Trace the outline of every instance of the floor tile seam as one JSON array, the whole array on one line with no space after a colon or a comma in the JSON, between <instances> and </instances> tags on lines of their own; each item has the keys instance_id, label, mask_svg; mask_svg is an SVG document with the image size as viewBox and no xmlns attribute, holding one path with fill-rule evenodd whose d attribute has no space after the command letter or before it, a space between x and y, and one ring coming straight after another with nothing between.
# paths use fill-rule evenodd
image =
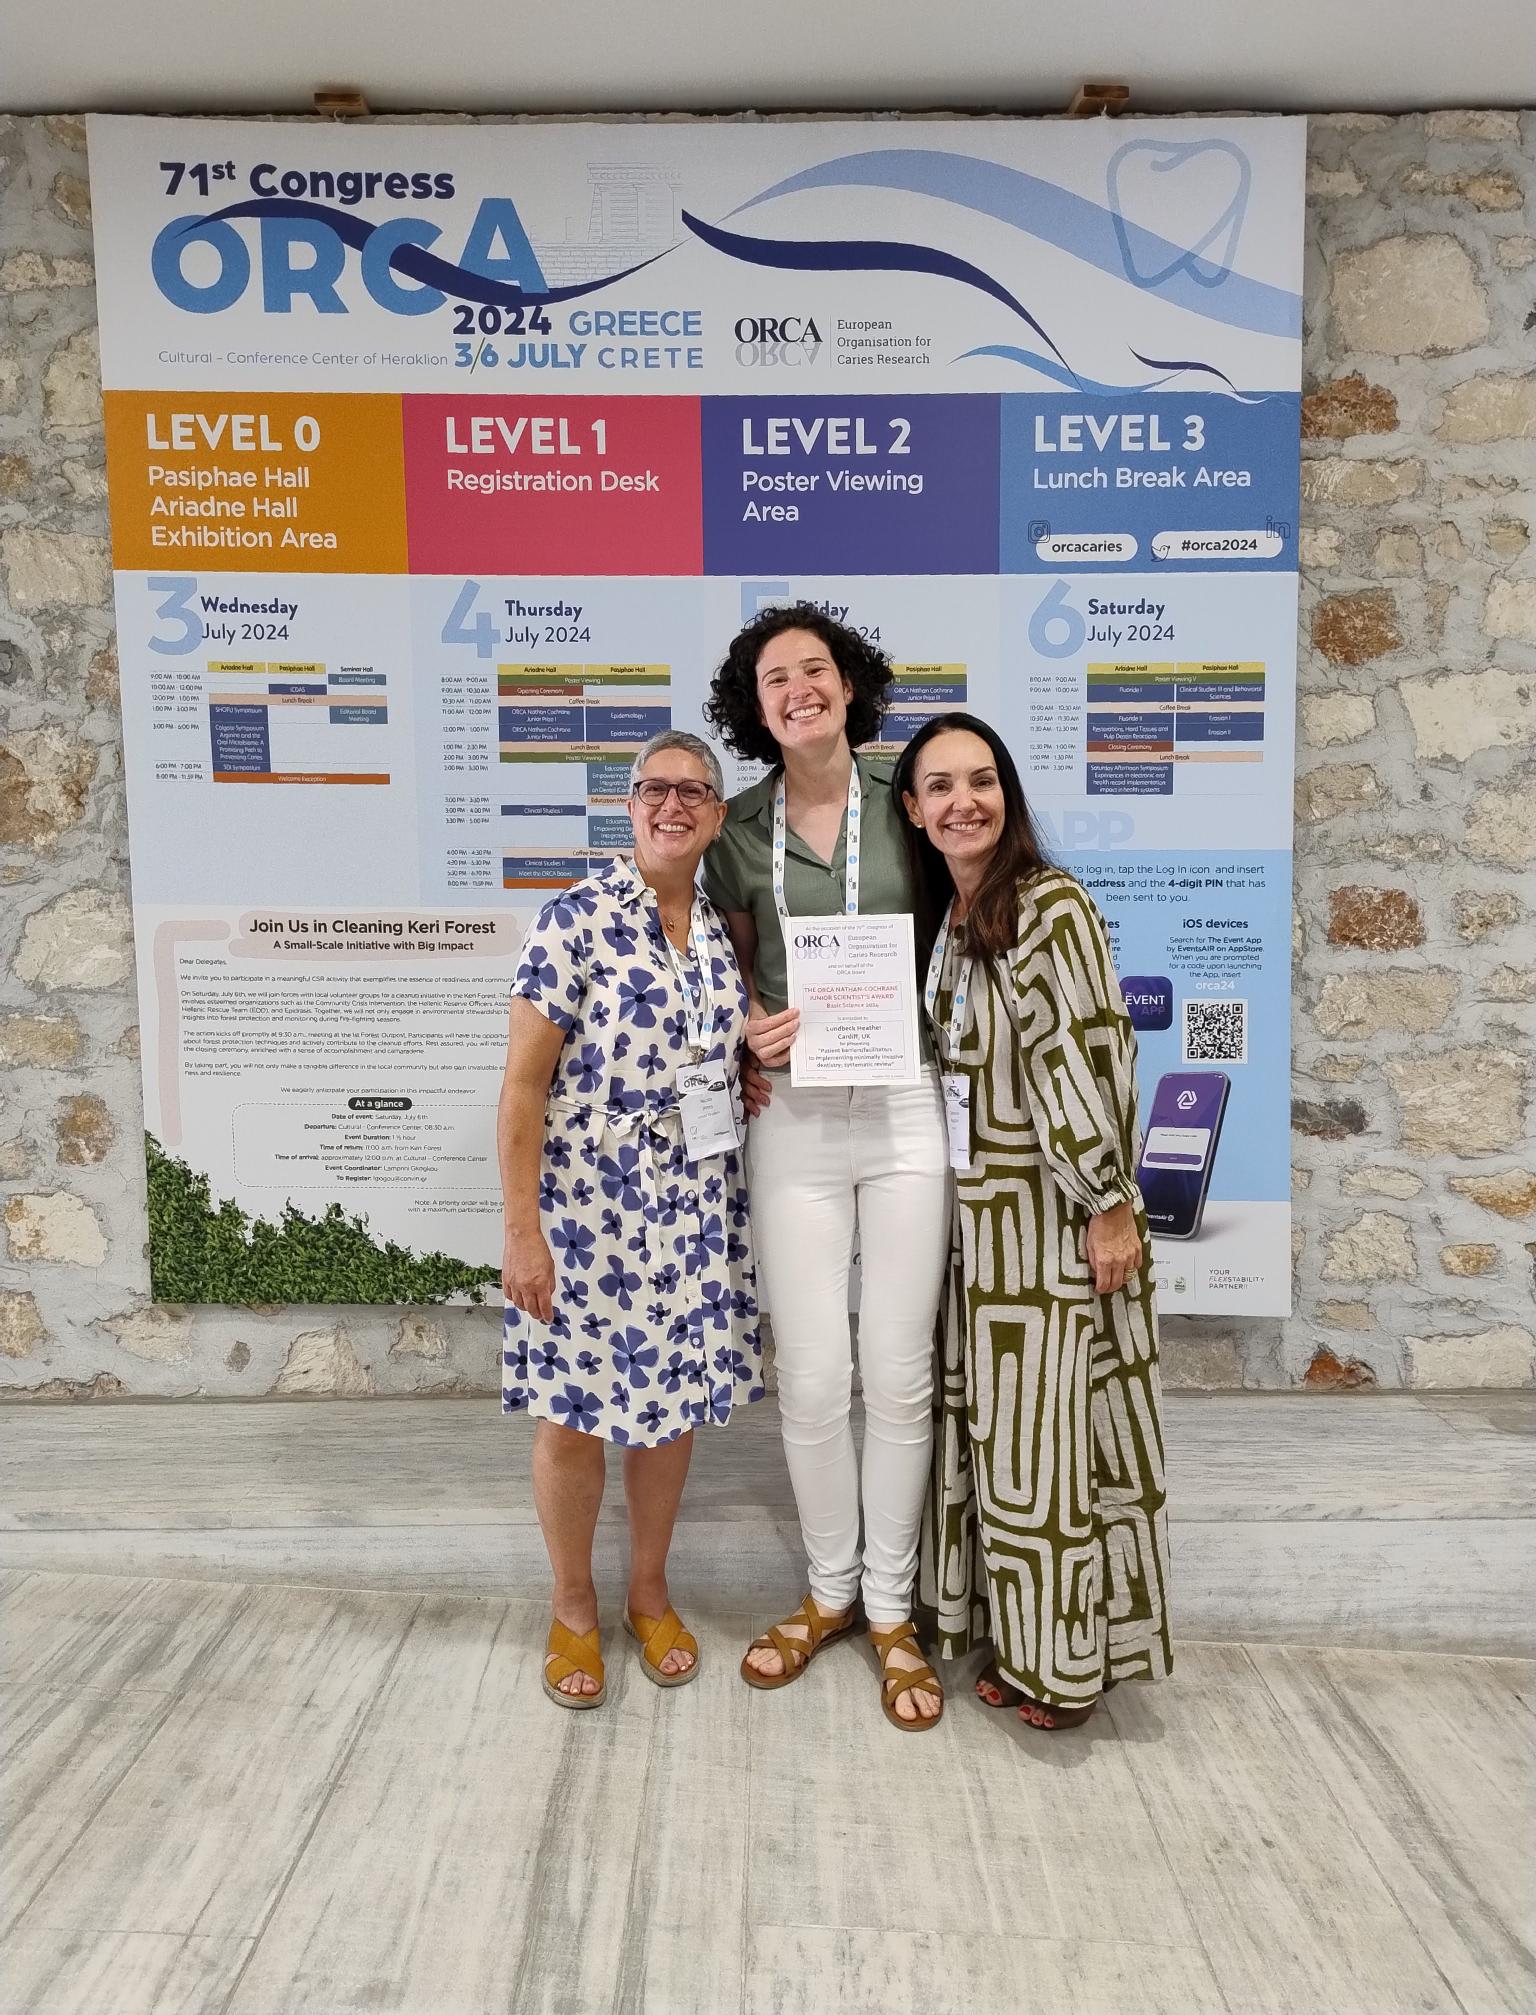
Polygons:
<instances>
[{"instance_id":1,"label":"floor tile seam","mask_svg":"<svg viewBox=\"0 0 1536 2015\"><path fill-rule=\"evenodd\" d=\"M995 1935L1003 1935L1001 1903L992 1878L992 1864L985 1851L985 1841L971 1789L970 1773L961 1773L960 1781L968 1819L968 1830L980 1871ZM1020 1801L1028 1836L1035 1850L1045 1891L1058 1924L1064 1926L1065 1920L1050 1869L1049 1859L1031 1801L1025 1796ZM957 1672L953 1679L946 1678L946 1685L957 1695L961 1685L973 1688L977 1674L967 1674L963 1682ZM1015 1780L1021 1763L1015 1745L1009 1744ZM995 1738L1003 1731L995 1729L990 1731ZM951 1740L963 1739L952 1734Z\"/></svg>"},{"instance_id":2,"label":"floor tile seam","mask_svg":"<svg viewBox=\"0 0 1536 2015\"><path fill-rule=\"evenodd\" d=\"M333 1799L361 1738L414 1630L423 1603L419 1598L400 1632L395 1645L366 1702L359 1707L354 1726L332 1768L308 1827L286 1867L263 1918L250 1939L249 1947L217 2011L217 2015L227 2015L265 1937Z\"/></svg>"},{"instance_id":3,"label":"floor tile seam","mask_svg":"<svg viewBox=\"0 0 1536 2015\"><path fill-rule=\"evenodd\" d=\"M973 1928L945 1931L929 1926L891 1926L883 1924L810 1923L777 1919L752 1921L748 1928L752 1935L805 1931L839 1934L867 1932L895 1937L926 1937L968 1940L979 1938L1005 1945L1059 1947L1088 1947L1110 1951L1142 1951L1150 1953L1195 1954L1207 1958L1199 1938L1158 1941L1144 1939L1114 1939L1074 1933L979 1932Z\"/></svg>"},{"instance_id":4,"label":"floor tile seam","mask_svg":"<svg viewBox=\"0 0 1536 2015\"><path fill-rule=\"evenodd\" d=\"M140 1762L144 1754L166 1724L178 1701L230 1634L255 1597L253 1588L234 1584L242 1589L227 1617L189 1663L178 1685L162 1698L161 1710L151 1719L123 1765L92 1806L79 1827L53 1859L20 1908L0 1922L0 1935L8 1936L14 1931L25 1928L25 1921L65 1863L99 1816L100 1812Z\"/></svg>"},{"instance_id":5,"label":"floor tile seam","mask_svg":"<svg viewBox=\"0 0 1536 2015\"><path fill-rule=\"evenodd\" d=\"M1437 1957L1425 1942L1413 1915L1397 1895L1371 1844L1356 1827L1336 1791L1330 1774L1314 1766L1315 1774L1345 1824L1349 1838L1355 1842L1433 1973L1440 1979L1456 2010L1463 2015L1485 2015L1481 2010L1468 2011ZM1362 1739L1373 1747L1392 1776L1401 1782L1402 1770L1368 1723L1358 1714L1323 1674L1325 1686ZM1290 1726L1292 1720L1260 1664L1250 1656L1246 1659L1278 1714ZM1343 1754L1321 1722L1314 1724L1337 1756ZM1467 1882L1459 1867L1451 1863L1471 1894L1477 1895L1476 1885ZM1429 1883L1410 1856L1409 1860L1420 1880ZM1441 1845L1439 1831L1435 1829L1436 1846ZM1312 1762L1303 1752L1303 1764ZM1416 1809L1423 1811L1417 1800L1413 1800Z\"/></svg>"},{"instance_id":6,"label":"floor tile seam","mask_svg":"<svg viewBox=\"0 0 1536 2015\"><path fill-rule=\"evenodd\" d=\"M1174 1949L1198 1951L1204 1963L1209 1984L1218 2002L1235 2015L1194 1905L1194 1901L1179 1878L1176 1862L1158 1821L1154 1805L1143 1785L1140 1774L1133 1766L1129 1773L1137 1797L1161 1856L1170 1889L1179 1899L1194 1942L1193 1948L1182 1943ZM1130 1755L1132 1749L1119 1725L1114 1698L1105 1699L1104 1710Z\"/></svg>"}]
</instances>

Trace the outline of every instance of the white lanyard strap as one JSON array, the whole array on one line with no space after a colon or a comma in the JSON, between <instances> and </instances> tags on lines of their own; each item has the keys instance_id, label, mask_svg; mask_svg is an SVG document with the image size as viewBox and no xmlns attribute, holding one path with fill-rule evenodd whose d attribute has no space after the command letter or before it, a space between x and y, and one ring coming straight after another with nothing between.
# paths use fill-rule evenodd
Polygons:
<instances>
[{"instance_id":1,"label":"white lanyard strap","mask_svg":"<svg viewBox=\"0 0 1536 2015\"><path fill-rule=\"evenodd\" d=\"M690 977L683 957L661 926L662 943L683 995L686 1039L694 1060L702 1059L713 1033L713 1007L709 984L710 965L707 939L702 926L696 901L690 919L690 940L697 973L697 984Z\"/></svg>"},{"instance_id":2,"label":"white lanyard strap","mask_svg":"<svg viewBox=\"0 0 1536 2015\"><path fill-rule=\"evenodd\" d=\"M969 992L974 963L970 956L959 962L947 1028L942 1036L943 1062L952 1062L957 1057L964 1035ZM930 1019L935 1019L935 1012L950 935L954 901L947 908L931 955L925 987L925 1007Z\"/></svg>"},{"instance_id":3,"label":"white lanyard strap","mask_svg":"<svg viewBox=\"0 0 1536 2015\"><path fill-rule=\"evenodd\" d=\"M682 955L667 935L660 913L659 900L656 904L657 927L666 956L683 995L686 1040L695 1060L702 1058L713 1035L713 1001L710 989L710 956L698 899L695 895L690 914L690 943L697 970L697 984L690 977ZM631 860L625 859L622 864L633 888L654 899L654 893L644 881Z\"/></svg>"},{"instance_id":4,"label":"white lanyard strap","mask_svg":"<svg viewBox=\"0 0 1536 2015\"><path fill-rule=\"evenodd\" d=\"M845 849L845 914L858 914L860 870L859 857L862 792L857 762L855 758L851 764L847 799ZM785 891L786 863L786 808L785 778L781 771L776 787L773 804L772 858L772 882L775 907L781 920L789 920Z\"/></svg>"}]
</instances>

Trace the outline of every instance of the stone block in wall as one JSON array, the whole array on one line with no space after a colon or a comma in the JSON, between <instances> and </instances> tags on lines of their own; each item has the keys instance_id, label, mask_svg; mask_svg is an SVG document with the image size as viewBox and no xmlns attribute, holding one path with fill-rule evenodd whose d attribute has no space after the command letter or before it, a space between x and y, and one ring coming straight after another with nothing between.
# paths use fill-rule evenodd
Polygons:
<instances>
[{"instance_id":1,"label":"stone block in wall","mask_svg":"<svg viewBox=\"0 0 1536 2015\"><path fill-rule=\"evenodd\" d=\"M1361 434L1382 434L1396 431L1399 423L1396 397L1389 389L1369 382L1357 371L1315 386L1302 399L1301 435L1303 439L1346 439Z\"/></svg>"},{"instance_id":2,"label":"stone block in wall","mask_svg":"<svg viewBox=\"0 0 1536 2015\"><path fill-rule=\"evenodd\" d=\"M1314 614L1311 639L1318 650L1334 664L1357 666L1397 650L1403 643L1395 601L1389 590L1377 588L1324 597Z\"/></svg>"},{"instance_id":3,"label":"stone block in wall","mask_svg":"<svg viewBox=\"0 0 1536 2015\"><path fill-rule=\"evenodd\" d=\"M1426 136L1433 140L1518 144L1520 139L1519 115L1517 111L1490 109L1446 109L1427 113L1425 117Z\"/></svg>"},{"instance_id":4,"label":"stone block in wall","mask_svg":"<svg viewBox=\"0 0 1536 2015\"><path fill-rule=\"evenodd\" d=\"M88 887L70 890L27 918L14 964L16 975L27 985L43 991L104 989L122 984L132 970L131 923L126 903L106 890Z\"/></svg>"},{"instance_id":5,"label":"stone block in wall","mask_svg":"<svg viewBox=\"0 0 1536 2015\"><path fill-rule=\"evenodd\" d=\"M29 1357L37 1344L46 1341L47 1333L38 1310L35 1298L30 1292L3 1290L0 1294L0 1356L16 1359Z\"/></svg>"},{"instance_id":6,"label":"stone block in wall","mask_svg":"<svg viewBox=\"0 0 1536 2015\"><path fill-rule=\"evenodd\" d=\"M115 1129L108 1107L100 1097L91 1092L67 1096L61 1103L54 1122L58 1162L63 1165L89 1166L104 1161L115 1139Z\"/></svg>"},{"instance_id":7,"label":"stone block in wall","mask_svg":"<svg viewBox=\"0 0 1536 2015\"><path fill-rule=\"evenodd\" d=\"M1475 943L1510 927L1526 914L1524 906L1515 895L1500 891L1462 890L1457 894L1453 907L1458 932L1467 943Z\"/></svg>"},{"instance_id":8,"label":"stone block in wall","mask_svg":"<svg viewBox=\"0 0 1536 2015\"><path fill-rule=\"evenodd\" d=\"M1510 1219L1516 1219L1536 1214L1536 1174L1523 1170L1508 1170L1489 1175L1451 1177L1447 1187L1483 1208Z\"/></svg>"},{"instance_id":9,"label":"stone block in wall","mask_svg":"<svg viewBox=\"0 0 1536 2015\"><path fill-rule=\"evenodd\" d=\"M1517 1325L1497 1325L1473 1334L1406 1337L1405 1346L1409 1385L1420 1389L1449 1389L1517 1386L1530 1383L1536 1356L1536 1337Z\"/></svg>"},{"instance_id":10,"label":"stone block in wall","mask_svg":"<svg viewBox=\"0 0 1536 2015\"><path fill-rule=\"evenodd\" d=\"M1369 696L1344 693L1303 694L1299 703L1305 740L1313 747L1320 748L1344 744L1363 738L1377 727L1376 705Z\"/></svg>"},{"instance_id":11,"label":"stone block in wall","mask_svg":"<svg viewBox=\"0 0 1536 2015\"><path fill-rule=\"evenodd\" d=\"M1401 178L1401 187L1410 195L1455 199L1477 210L1496 212L1521 209L1524 199L1523 192L1517 179L1505 170L1491 168L1449 173L1436 173L1422 164L1415 164L1406 169Z\"/></svg>"},{"instance_id":12,"label":"stone block in wall","mask_svg":"<svg viewBox=\"0 0 1536 2015\"><path fill-rule=\"evenodd\" d=\"M1326 975L1312 1016L1317 1031L1325 1037L1367 1040L1384 1033L1423 1035L1444 1028L1457 995L1458 975L1446 969L1400 968L1385 972L1354 972Z\"/></svg>"},{"instance_id":13,"label":"stone block in wall","mask_svg":"<svg viewBox=\"0 0 1536 2015\"><path fill-rule=\"evenodd\" d=\"M1393 356L1450 354L1484 343L1490 331L1489 305L1471 257L1460 240L1448 234L1401 234L1387 237L1361 249L1340 251L1333 261L1331 275L1332 336L1335 350Z\"/></svg>"},{"instance_id":14,"label":"stone block in wall","mask_svg":"<svg viewBox=\"0 0 1536 2015\"><path fill-rule=\"evenodd\" d=\"M272 1390L276 1394L324 1394L345 1397L367 1396L374 1390L372 1377L360 1359L345 1327L339 1324L332 1328L307 1331L294 1338Z\"/></svg>"},{"instance_id":15,"label":"stone block in wall","mask_svg":"<svg viewBox=\"0 0 1536 2015\"><path fill-rule=\"evenodd\" d=\"M1508 1050L1478 1044L1456 1049L1388 1059L1382 1070L1399 1103L1402 1147L1465 1157L1509 1148L1524 1137L1529 1070L1524 1059Z\"/></svg>"},{"instance_id":16,"label":"stone block in wall","mask_svg":"<svg viewBox=\"0 0 1536 2015\"><path fill-rule=\"evenodd\" d=\"M1385 795L1380 779L1372 766L1364 764L1327 766L1307 773L1298 779L1296 797L1298 817L1305 822L1317 822L1377 805Z\"/></svg>"},{"instance_id":17,"label":"stone block in wall","mask_svg":"<svg viewBox=\"0 0 1536 2015\"><path fill-rule=\"evenodd\" d=\"M1440 439L1452 443L1483 444L1536 436L1536 374L1486 373L1453 386L1447 394L1437 434Z\"/></svg>"},{"instance_id":18,"label":"stone block in wall","mask_svg":"<svg viewBox=\"0 0 1536 2015\"><path fill-rule=\"evenodd\" d=\"M1482 750L1536 744L1536 673L1518 673L1495 666L1472 672L1436 674L1402 681L1397 689L1412 726L1419 759L1463 761Z\"/></svg>"},{"instance_id":19,"label":"stone block in wall","mask_svg":"<svg viewBox=\"0 0 1536 2015\"><path fill-rule=\"evenodd\" d=\"M1373 951L1394 951L1414 948L1425 943L1425 928L1418 900L1409 893L1398 889L1347 885L1330 890L1327 935L1329 944Z\"/></svg>"},{"instance_id":20,"label":"stone block in wall","mask_svg":"<svg viewBox=\"0 0 1536 2015\"><path fill-rule=\"evenodd\" d=\"M1508 787L1501 785L1484 788L1475 799L1464 830L1463 842L1468 854L1494 865L1519 870L1536 859L1536 780L1527 780Z\"/></svg>"},{"instance_id":21,"label":"stone block in wall","mask_svg":"<svg viewBox=\"0 0 1536 2015\"><path fill-rule=\"evenodd\" d=\"M76 609L106 604L112 583L107 540L86 534L56 532L19 525L0 533L0 575L12 605L21 613L32 615L55 609Z\"/></svg>"},{"instance_id":22,"label":"stone block in wall","mask_svg":"<svg viewBox=\"0 0 1536 2015\"><path fill-rule=\"evenodd\" d=\"M146 1361L176 1366L184 1365L190 1360L192 1340L191 1324L185 1311L153 1305L102 1318L98 1326L114 1338L121 1349Z\"/></svg>"},{"instance_id":23,"label":"stone block in wall","mask_svg":"<svg viewBox=\"0 0 1536 2015\"><path fill-rule=\"evenodd\" d=\"M1469 1242L1444 1245L1439 1252L1442 1271L1454 1277L1475 1278L1491 1272L1497 1266L1499 1255L1497 1246L1488 1243Z\"/></svg>"},{"instance_id":24,"label":"stone block in wall","mask_svg":"<svg viewBox=\"0 0 1536 2015\"><path fill-rule=\"evenodd\" d=\"M78 1063L84 1052L84 1034L77 1021L69 1015L45 1014L41 1015L13 1014L0 1018L0 1063L37 1068L63 1068Z\"/></svg>"},{"instance_id":25,"label":"stone block in wall","mask_svg":"<svg viewBox=\"0 0 1536 2015\"><path fill-rule=\"evenodd\" d=\"M1425 1186L1424 1177L1412 1171L1385 1166L1367 1166L1344 1173L1339 1186L1346 1193L1389 1197L1398 1200L1407 1200L1421 1193Z\"/></svg>"},{"instance_id":26,"label":"stone block in wall","mask_svg":"<svg viewBox=\"0 0 1536 2015\"><path fill-rule=\"evenodd\" d=\"M62 1192L11 1195L6 1201L3 1214L11 1258L98 1268L106 1260L108 1248L103 1227L94 1209L80 1197Z\"/></svg>"},{"instance_id":27,"label":"stone block in wall","mask_svg":"<svg viewBox=\"0 0 1536 2015\"><path fill-rule=\"evenodd\" d=\"M1406 1219L1386 1212L1364 1212L1347 1225L1333 1232L1326 1242L1321 1278L1334 1282L1368 1283L1389 1280L1409 1280L1417 1277L1418 1265L1411 1229Z\"/></svg>"},{"instance_id":28,"label":"stone block in wall","mask_svg":"<svg viewBox=\"0 0 1536 2015\"><path fill-rule=\"evenodd\" d=\"M1419 494L1424 480L1424 465L1416 459L1368 459L1334 455L1308 458L1301 464L1301 496L1304 503L1351 506L1378 506L1413 498Z\"/></svg>"},{"instance_id":29,"label":"stone block in wall","mask_svg":"<svg viewBox=\"0 0 1536 2015\"><path fill-rule=\"evenodd\" d=\"M82 818L97 763L97 750L60 727L51 725L14 732L0 742L0 844L17 844L46 849Z\"/></svg>"},{"instance_id":30,"label":"stone block in wall","mask_svg":"<svg viewBox=\"0 0 1536 2015\"><path fill-rule=\"evenodd\" d=\"M1483 619L1483 630L1494 640L1512 640L1536 645L1536 578L1497 577L1490 583Z\"/></svg>"}]
</instances>

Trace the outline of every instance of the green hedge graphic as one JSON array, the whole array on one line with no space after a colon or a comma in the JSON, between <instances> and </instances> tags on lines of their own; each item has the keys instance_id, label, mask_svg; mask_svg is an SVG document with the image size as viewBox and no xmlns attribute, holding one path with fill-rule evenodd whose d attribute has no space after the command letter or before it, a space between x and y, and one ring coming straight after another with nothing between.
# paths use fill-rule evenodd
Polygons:
<instances>
[{"instance_id":1,"label":"green hedge graphic","mask_svg":"<svg viewBox=\"0 0 1536 2015\"><path fill-rule=\"evenodd\" d=\"M153 1136L146 1133L152 1294L159 1301L245 1304L317 1302L376 1303L432 1303L463 1293L474 1303L483 1302L485 1285L499 1280L497 1268L472 1265L439 1252L421 1254L371 1236L365 1218L348 1217L338 1204L315 1219L287 1204L278 1223L250 1217L232 1199L213 1204L207 1179L164 1151Z\"/></svg>"}]
</instances>

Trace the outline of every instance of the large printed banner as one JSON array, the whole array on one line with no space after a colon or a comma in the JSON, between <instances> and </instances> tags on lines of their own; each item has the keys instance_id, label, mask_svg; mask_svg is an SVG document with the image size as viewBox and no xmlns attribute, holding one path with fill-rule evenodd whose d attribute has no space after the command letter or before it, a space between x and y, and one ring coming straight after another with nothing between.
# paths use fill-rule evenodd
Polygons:
<instances>
[{"instance_id":1,"label":"large printed banner","mask_svg":"<svg viewBox=\"0 0 1536 2015\"><path fill-rule=\"evenodd\" d=\"M1085 881L1108 918L1141 1051L1146 1190L1165 1310L1276 1314L1289 1310L1289 972L1303 138L1300 120L361 127L97 117L90 138L143 1039L154 1292L173 1301L417 1301L482 1291L500 1261L494 1130L507 986L527 918L554 891L625 845L632 752L665 724L699 728L711 671L740 622L765 604L804 596L879 641L898 669L886 740L895 749L933 712L964 705L1005 731L1059 859Z\"/></svg>"}]
</instances>

